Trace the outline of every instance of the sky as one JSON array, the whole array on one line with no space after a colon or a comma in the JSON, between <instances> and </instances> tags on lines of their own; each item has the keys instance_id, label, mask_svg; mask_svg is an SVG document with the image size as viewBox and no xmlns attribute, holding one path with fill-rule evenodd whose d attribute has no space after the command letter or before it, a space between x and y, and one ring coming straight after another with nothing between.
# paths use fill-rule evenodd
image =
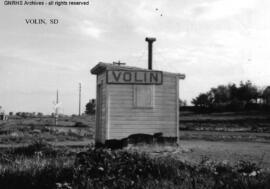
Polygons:
<instances>
[{"instance_id":1,"label":"sky","mask_svg":"<svg viewBox=\"0 0 270 189\"><path fill-rule=\"evenodd\" d=\"M189 102L199 94L219 85L250 80L255 84L262 87L270 85L270 52L270 2L266 0L112 0L90 0L90 6L47 6L43 7L33 6L4 6L2 0L0 4L0 105L8 112L12 111L41 112L48 114L53 112L57 89L58 89L61 106L60 112L66 114L78 114L78 93L79 83L82 82L82 112L88 100L96 97L96 76L90 74L90 70L99 62L107 62L120 61L132 66L147 68L147 44L144 37L156 37L153 53L153 69L185 74L187 79L180 81L180 98ZM25 23L25 18L59 18L59 25L29 25Z\"/></svg>"}]
</instances>

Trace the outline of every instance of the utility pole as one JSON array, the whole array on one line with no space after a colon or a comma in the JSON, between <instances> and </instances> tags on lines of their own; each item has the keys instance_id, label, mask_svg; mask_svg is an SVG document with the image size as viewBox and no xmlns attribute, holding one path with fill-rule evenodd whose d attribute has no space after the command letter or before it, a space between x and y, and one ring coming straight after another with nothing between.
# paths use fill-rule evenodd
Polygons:
<instances>
[{"instance_id":1,"label":"utility pole","mask_svg":"<svg viewBox=\"0 0 270 189\"><path fill-rule=\"evenodd\" d=\"M118 65L119 66L123 65L123 66L127 64L123 62L121 62L120 60L117 62L113 62L113 65Z\"/></svg>"},{"instance_id":2,"label":"utility pole","mask_svg":"<svg viewBox=\"0 0 270 189\"><path fill-rule=\"evenodd\" d=\"M81 116L81 83L79 83L79 111L78 115Z\"/></svg>"},{"instance_id":3,"label":"utility pole","mask_svg":"<svg viewBox=\"0 0 270 189\"><path fill-rule=\"evenodd\" d=\"M58 105L59 107L59 102L58 89L57 90L56 99L55 112L55 126L59 125L58 124L58 107L59 109Z\"/></svg>"}]
</instances>

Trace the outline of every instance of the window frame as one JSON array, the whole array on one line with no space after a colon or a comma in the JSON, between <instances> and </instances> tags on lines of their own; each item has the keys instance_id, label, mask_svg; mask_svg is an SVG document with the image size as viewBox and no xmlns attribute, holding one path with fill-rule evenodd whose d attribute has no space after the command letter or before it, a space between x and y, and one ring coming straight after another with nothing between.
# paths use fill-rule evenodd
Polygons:
<instances>
[{"instance_id":1,"label":"window frame","mask_svg":"<svg viewBox=\"0 0 270 189\"><path fill-rule=\"evenodd\" d=\"M154 95L155 97L154 93L155 95L155 86L153 85L133 85L133 108L138 109L152 109L154 108L155 100ZM151 91L150 92L151 94L150 99L151 101L149 106L138 106L137 100L138 96L137 93L138 87L149 87Z\"/></svg>"}]
</instances>

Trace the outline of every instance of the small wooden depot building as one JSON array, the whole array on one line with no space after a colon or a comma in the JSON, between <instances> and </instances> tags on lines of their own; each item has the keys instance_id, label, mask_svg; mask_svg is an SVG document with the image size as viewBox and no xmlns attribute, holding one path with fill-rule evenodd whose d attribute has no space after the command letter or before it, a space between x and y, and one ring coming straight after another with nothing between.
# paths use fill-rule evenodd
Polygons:
<instances>
[{"instance_id":1,"label":"small wooden depot building","mask_svg":"<svg viewBox=\"0 0 270 189\"><path fill-rule=\"evenodd\" d=\"M179 137L179 105L178 101L179 97L179 80L185 78L185 75L181 74L165 72L139 68L106 63L98 63L90 72L97 75L97 109L96 116L96 134L95 141L98 142L103 143L107 140L114 139L121 139L127 137L132 134L136 134L140 133L147 134L152 134L162 132L163 136L172 137Z\"/></svg>"}]
</instances>

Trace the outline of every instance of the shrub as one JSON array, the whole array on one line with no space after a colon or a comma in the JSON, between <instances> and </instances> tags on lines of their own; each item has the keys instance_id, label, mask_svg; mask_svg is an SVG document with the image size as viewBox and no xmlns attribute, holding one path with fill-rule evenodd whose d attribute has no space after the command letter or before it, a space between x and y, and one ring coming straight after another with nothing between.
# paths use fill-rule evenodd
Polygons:
<instances>
[{"instance_id":1,"label":"shrub","mask_svg":"<svg viewBox=\"0 0 270 189\"><path fill-rule=\"evenodd\" d=\"M41 140L42 139L37 139L31 144L27 146L18 147L10 150L10 154L15 155L21 155L29 157L35 155L37 153L41 153L45 156L55 156L57 155L57 151L50 145Z\"/></svg>"},{"instance_id":2,"label":"shrub","mask_svg":"<svg viewBox=\"0 0 270 189\"><path fill-rule=\"evenodd\" d=\"M44 149L45 143L30 146L29 148L25 147L12 150L11 149L0 152L0 189L10 189L23 188L32 189L36 188L45 189L60 188L55 183L64 183L71 182L73 177L73 172L74 154L69 153L61 154L57 151L57 156L52 156L45 153ZM68 186L66 184L62 186Z\"/></svg>"},{"instance_id":3,"label":"shrub","mask_svg":"<svg viewBox=\"0 0 270 189\"><path fill-rule=\"evenodd\" d=\"M168 157L158 158L150 158L147 154L122 150L111 150L91 147L88 151L78 153L74 164L74 156L70 157L67 153L66 156L46 157L35 154L31 157L16 155L11 156L0 153L0 183L1 189L20 188L26 188L30 189L35 188L45 189L50 188L64 189L113 188L138 188L142 189L151 188L160 189L164 188L197 189L232 189L236 188L245 189L266 189L270 188L270 174L263 171L254 164L250 162L240 161L236 166L230 166L227 162L217 163L212 161L207 157L202 157L202 161L197 165L191 165ZM35 147L31 147L28 153L31 154L35 149L39 151L44 149L44 143L38 144Z\"/></svg>"},{"instance_id":4,"label":"shrub","mask_svg":"<svg viewBox=\"0 0 270 189\"><path fill-rule=\"evenodd\" d=\"M238 166L232 167L227 164L221 163L217 164L206 159L197 166L188 164L169 158L151 158L144 154L140 154L135 152L130 152L121 150L117 151L106 150L101 148L97 149L91 148L90 150L78 154L75 163L75 167L73 183L74 187L79 189L90 188L165 188L204 189L213 188L217 189L226 188L243 188L247 189L252 188L270 188L270 175L258 171L259 170L255 165L248 163L240 162ZM254 173L255 170L258 172Z\"/></svg>"},{"instance_id":5,"label":"shrub","mask_svg":"<svg viewBox=\"0 0 270 189\"><path fill-rule=\"evenodd\" d=\"M56 166L53 164L49 164L41 168L36 168L32 167L28 169L22 169L24 170L14 168L12 169L7 169L3 171L0 172L0 183L1 189L10 189L23 188L32 189L36 188L43 189L49 189L56 188L56 183L59 182L64 182L72 180L73 171L72 167L66 167Z\"/></svg>"},{"instance_id":6,"label":"shrub","mask_svg":"<svg viewBox=\"0 0 270 189\"><path fill-rule=\"evenodd\" d=\"M74 125L74 127L87 127L89 126L81 122L76 121Z\"/></svg>"}]
</instances>

